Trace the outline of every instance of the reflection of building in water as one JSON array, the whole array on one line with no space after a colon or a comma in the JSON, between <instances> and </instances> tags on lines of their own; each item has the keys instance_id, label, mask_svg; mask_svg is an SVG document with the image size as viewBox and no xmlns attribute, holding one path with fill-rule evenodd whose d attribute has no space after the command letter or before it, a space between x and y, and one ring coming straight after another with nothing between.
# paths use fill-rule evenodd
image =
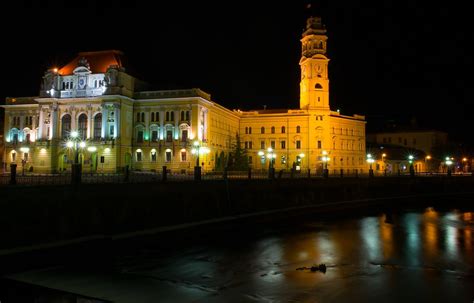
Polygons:
<instances>
[{"instance_id":1,"label":"reflection of building in water","mask_svg":"<svg viewBox=\"0 0 474 303\"><path fill-rule=\"evenodd\" d=\"M424 239L424 246L426 255L435 256L437 255L439 249L438 244L439 230L438 226L439 214L431 208L429 208L423 213Z\"/></svg>"}]
</instances>

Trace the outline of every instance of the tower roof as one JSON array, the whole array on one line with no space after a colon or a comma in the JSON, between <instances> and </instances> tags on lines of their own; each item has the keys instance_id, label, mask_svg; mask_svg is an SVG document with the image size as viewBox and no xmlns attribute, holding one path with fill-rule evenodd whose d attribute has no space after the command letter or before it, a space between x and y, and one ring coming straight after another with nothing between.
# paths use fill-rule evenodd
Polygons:
<instances>
[{"instance_id":1,"label":"tower roof","mask_svg":"<svg viewBox=\"0 0 474 303\"><path fill-rule=\"evenodd\" d=\"M122 64L124 54L118 50L103 50L105 51L81 52L74 59L64 66L59 69L58 73L61 75L71 75L76 67L83 64L87 62L92 73L105 73L108 67L112 65L116 65L119 67L123 67Z\"/></svg>"},{"instance_id":2,"label":"tower roof","mask_svg":"<svg viewBox=\"0 0 474 303\"><path fill-rule=\"evenodd\" d=\"M322 24L322 20L321 17L309 17L307 20L306 29L303 33L302 36L304 37L308 35L325 35L327 31L324 24Z\"/></svg>"}]
</instances>

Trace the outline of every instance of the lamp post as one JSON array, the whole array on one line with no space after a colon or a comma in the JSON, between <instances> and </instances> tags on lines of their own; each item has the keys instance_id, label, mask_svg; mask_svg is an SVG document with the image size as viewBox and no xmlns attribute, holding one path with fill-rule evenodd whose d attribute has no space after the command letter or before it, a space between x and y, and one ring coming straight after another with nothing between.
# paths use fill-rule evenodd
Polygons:
<instances>
[{"instance_id":1,"label":"lamp post","mask_svg":"<svg viewBox=\"0 0 474 303\"><path fill-rule=\"evenodd\" d=\"M324 178L328 178L328 161L331 159L328 156L328 155L327 151L322 151L322 155L323 155L321 159L323 162L323 176Z\"/></svg>"},{"instance_id":2,"label":"lamp post","mask_svg":"<svg viewBox=\"0 0 474 303\"><path fill-rule=\"evenodd\" d=\"M194 169L194 177L196 181L201 180L201 171L200 160L199 158L200 154L205 154L209 151L207 147L201 146L200 142L196 140L196 141L193 142L193 145L192 154L196 155L196 165Z\"/></svg>"},{"instance_id":3,"label":"lamp post","mask_svg":"<svg viewBox=\"0 0 474 303\"><path fill-rule=\"evenodd\" d=\"M372 167L372 163L376 162L375 161L371 154L367 154L367 161L369 164L369 178L374 177L373 169Z\"/></svg>"},{"instance_id":4,"label":"lamp post","mask_svg":"<svg viewBox=\"0 0 474 303\"><path fill-rule=\"evenodd\" d=\"M386 166L385 161L386 153L382 153L382 164L384 167L384 176L386 176Z\"/></svg>"},{"instance_id":5,"label":"lamp post","mask_svg":"<svg viewBox=\"0 0 474 303\"><path fill-rule=\"evenodd\" d=\"M78 131L71 131L69 138L69 139L66 144L67 148L72 148L74 153L74 158L72 166L71 175L71 180L72 184L80 184L81 182L82 167L80 162L79 161L79 148L84 149L86 146L86 142L81 140L79 137L79 135Z\"/></svg>"},{"instance_id":6,"label":"lamp post","mask_svg":"<svg viewBox=\"0 0 474 303\"><path fill-rule=\"evenodd\" d=\"M427 172L431 171L428 169L428 161L431 160L431 156L429 155L428 154L425 158L425 168L426 172Z\"/></svg>"},{"instance_id":7,"label":"lamp post","mask_svg":"<svg viewBox=\"0 0 474 303\"><path fill-rule=\"evenodd\" d=\"M415 172L413 164L414 158L413 154L408 156L408 161L410 165L409 170L411 178L412 177L415 175Z\"/></svg>"},{"instance_id":8,"label":"lamp post","mask_svg":"<svg viewBox=\"0 0 474 303\"><path fill-rule=\"evenodd\" d=\"M452 158L448 157L446 157L445 160L446 160L445 163L447 166L447 176L450 177L451 175L451 166L453 163Z\"/></svg>"},{"instance_id":9,"label":"lamp post","mask_svg":"<svg viewBox=\"0 0 474 303\"><path fill-rule=\"evenodd\" d=\"M269 162L269 177L270 179L274 179L275 175L274 162L274 158L275 160L276 155L274 152L273 148L269 147L267 150L267 157L270 161Z\"/></svg>"}]
</instances>

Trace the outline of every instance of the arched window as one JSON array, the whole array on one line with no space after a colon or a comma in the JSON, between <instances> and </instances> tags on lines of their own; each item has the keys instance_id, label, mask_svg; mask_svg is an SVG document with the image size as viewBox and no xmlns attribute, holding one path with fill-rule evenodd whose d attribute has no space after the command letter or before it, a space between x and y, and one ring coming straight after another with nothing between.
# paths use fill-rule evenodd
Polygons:
<instances>
[{"instance_id":1,"label":"arched window","mask_svg":"<svg viewBox=\"0 0 474 303\"><path fill-rule=\"evenodd\" d=\"M265 132L265 127L261 127L261 134L264 134Z\"/></svg>"},{"instance_id":2,"label":"arched window","mask_svg":"<svg viewBox=\"0 0 474 303\"><path fill-rule=\"evenodd\" d=\"M180 116L181 116L181 120L179 121L184 121L185 120L185 116L184 111L181 111Z\"/></svg>"},{"instance_id":3,"label":"arched window","mask_svg":"<svg viewBox=\"0 0 474 303\"><path fill-rule=\"evenodd\" d=\"M151 121L154 122L155 120L155 114L153 111L151 114Z\"/></svg>"},{"instance_id":4,"label":"arched window","mask_svg":"<svg viewBox=\"0 0 474 303\"><path fill-rule=\"evenodd\" d=\"M97 88L98 86L98 82L96 79L94 82L94 87Z\"/></svg>"},{"instance_id":5,"label":"arched window","mask_svg":"<svg viewBox=\"0 0 474 303\"><path fill-rule=\"evenodd\" d=\"M137 112L136 117L136 122L140 122L140 114L141 113Z\"/></svg>"},{"instance_id":6,"label":"arched window","mask_svg":"<svg viewBox=\"0 0 474 303\"><path fill-rule=\"evenodd\" d=\"M286 129L285 126L282 126L281 129L281 133L286 133Z\"/></svg>"},{"instance_id":7,"label":"arched window","mask_svg":"<svg viewBox=\"0 0 474 303\"><path fill-rule=\"evenodd\" d=\"M317 89L323 89L322 85L318 83L315 85L316 90Z\"/></svg>"},{"instance_id":8,"label":"arched window","mask_svg":"<svg viewBox=\"0 0 474 303\"><path fill-rule=\"evenodd\" d=\"M296 133L300 133L301 129L300 126L297 126L296 129Z\"/></svg>"},{"instance_id":9,"label":"arched window","mask_svg":"<svg viewBox=\"0 0 474 303\"><path fill-rule=\"evenodd\" d=\"M62 138L66 138L70 133L71 129L71 116L68 114L66 114L62 117L61 122L61 136Z\"/></svg>"},{"instance_id":10,"label":"arched window","mask_svg":"<svg viewBox=\"0 0 474 303\"><path fill-rule=\"evenodd\" d=\"M190 112L188 111L186 111L186 120L189 121L190 119Z\"/></svg>"},{"instance_id":11,"label":"arched window","mask_svg":"<svg viewBox=\"0 0 474 303\"><path fill-rule=\"evenodd\" d=\"M87 137L87 115L83 113L78 118L78 129L79 135L82 139L86 139Z\"/></svg>"},{"instance_id":12,"label":"arched window","mask_svg":"<svg viewBox=\"0 0 474 303\"><path fill-rule=\"evenodd\" d=\"M99 113L95 115L94 120L94 131L93 138L95 139L99 139L101 138L102 122L102 115L103 114Z\"/></svg>"},{"instance_id":13,"label":"arched window","mask_svg":"<svg viewBox=\"0 0 474 303\"><path fill-rule=\"evenodd\" d=\"M248 134L252 134L252 127L249 127L249 131Z\"/></svg>"},{"instance_id":14,"label":"arched window","mask_svg":"<svg viewBox=\"0 0 474 303\"><path fill-rule=\"evenodd\" d=\"M170 121L170 112L166 112L166 121Z\"/></svg>"},{"instance_id":15,"label":"arched window","mask_svg":"<svg viewBox=\"0 0 474 303\"><path fill-rule=\"evenodd\" d=\"M172 111L170 116L171 120L169 121L174 121L174 112Z\"/></svg>"},{"instance_id":16,"label":"arched window","mask_svg":"<svg viewBox=\"0 0 474 303\"><path fill-rule=\"evenodd\" d=\"M271 133L274 134L275 132L275 128L273 125L271 128Z\"/></svg>"},{"instance_id":17,"label":"arched window","mask_svg":"<svg viewBox=\"0 0 474 303\"><path fill-rule=\"evenodd\" d=\"M321 41L319 41L319 48L322 49L323 49L323 42Z\"/></svg>"},{"instance_id":18,"label":"arched window","mask_svg":"<svg viewBox=\"0 0 474 303\"><path fill-rule=\"evenodd\" d=\"M248 127L245 127L245 134L248 134Z\"/></svg>"},{"instance_id":19,"label":"arched window","mask_svg":"<svg viewBox=\"0 0 474 303\"><path fill-rule=\"evenodd\" d=\"M145 122L145 114L143 111L141 114L141 122Z\"/></svg>"}]
</instances>

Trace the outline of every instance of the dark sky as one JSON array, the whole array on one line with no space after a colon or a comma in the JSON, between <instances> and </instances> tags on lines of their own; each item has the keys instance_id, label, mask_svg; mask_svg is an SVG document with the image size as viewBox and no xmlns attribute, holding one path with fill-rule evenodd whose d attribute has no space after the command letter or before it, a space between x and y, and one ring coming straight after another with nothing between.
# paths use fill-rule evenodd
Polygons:
<instances>
[{"instance_id":1,"label":"dark sky","mask_svg":"<svg viewBox=\"0 0 474 303\"><path fill-rule=\"evenodd\" d=\"M306 9L306 2L288 1L282 5L274 1L221 1L216 4L201 2L158 1L126 3L117 1L99 5L94 1L64 1L64 5L49 1L19 2L10 8L4 8L0 22L2 33L3 71L7 76L0 88L0 97L37 95L42 74L46 68L64 63L73 58L77 52L119 48L126 53L129 72L151 83L157 89L200 87L211 94L214 100L227 107L247 109L267 107L295 108L299 106L299 78L300 38L308 14L321 15L328 30L329 40L331 107L345 114L359 113L367 115L369 128L372 121L401 117L415 116L421 126L449 131L452 138L472 140L470 136L474 97L472 68L474 48L469 45L474 41L469 8L445 2L445 6L434 6L434 2L400 1L312 1L311 10Z\"/></svg>"}]
</instances>

